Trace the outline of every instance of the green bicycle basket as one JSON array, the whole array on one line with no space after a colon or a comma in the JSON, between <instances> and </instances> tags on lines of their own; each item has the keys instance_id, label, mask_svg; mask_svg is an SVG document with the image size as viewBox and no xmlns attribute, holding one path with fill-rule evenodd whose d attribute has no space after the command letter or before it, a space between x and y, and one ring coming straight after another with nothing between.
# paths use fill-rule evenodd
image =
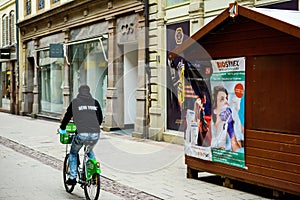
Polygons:
<instances>
[{"instance_id":1,"label":"green bicycle basket","mask_svg":"<svg viewBox=\"0 0 300 200\"><path fill-rule=\"evenodd\" d=\"M75 133L76 129L76 125L71 123L69 123L66 128L67 133L65 134L60 134L60 142L63 144L71 144L72 142L73 135L69 134L71 133Z\"/></svg>"}]
</instances>

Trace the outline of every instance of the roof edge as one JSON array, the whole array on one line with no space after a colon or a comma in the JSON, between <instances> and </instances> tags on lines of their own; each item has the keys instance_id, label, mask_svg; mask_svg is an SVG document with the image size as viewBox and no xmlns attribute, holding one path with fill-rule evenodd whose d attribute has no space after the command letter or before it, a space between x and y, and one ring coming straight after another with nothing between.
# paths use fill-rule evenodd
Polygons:
<instances>
[{"instance_id":1,"label":"roof edge","mask_svg":"<svg viewBox=\"0 0 300 200\"><path fill-rule=\"evenodd\" d=\"M212 30L214 28L230 17L235 17L239 15L248 18L252 20L270 27L295 37L300 38L300 29L299 27L280 20L264 14L239 5L238 6L237 2L229 4L229 7L207 24L176 48L167 56L171 59L181 54L184 50L190 46L196 41L197 41Z\"/></svg>"},{"instance_id":2,"label":"roof edge","mask_svg":"<svg viewBox=\"0 0 300 200\"><path fill-rule=\"evenodd\" d=\"M280 20L267 15L253 10L245 7L239 6L239 15L246 17L252 20L263 24L293 36L300 38L300 29L299 27L294 25Z\"/></svg>"}]
</instances>

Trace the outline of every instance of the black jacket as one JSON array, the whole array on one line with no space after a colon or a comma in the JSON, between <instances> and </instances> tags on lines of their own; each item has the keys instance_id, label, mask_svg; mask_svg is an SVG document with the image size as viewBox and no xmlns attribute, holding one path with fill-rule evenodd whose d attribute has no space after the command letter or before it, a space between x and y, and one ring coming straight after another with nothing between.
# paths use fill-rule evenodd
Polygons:
<instances>
[{"instance_id":1,"label":"black jacket","mask_svg":"<svg viewBox=\"0 0 300 200\"><path fill-rule=\"evenodd\" d=\"M85 92L87 93L79 93L76 98L72 101L68 107L61 124L60 129L65 130L67 125L73 116L73 120L76 125L77 131L77 133L100 133L100 126L103 120L103 117L101 108L99 102L93 98L89 92Z\"/></svg>"}]
</instances>

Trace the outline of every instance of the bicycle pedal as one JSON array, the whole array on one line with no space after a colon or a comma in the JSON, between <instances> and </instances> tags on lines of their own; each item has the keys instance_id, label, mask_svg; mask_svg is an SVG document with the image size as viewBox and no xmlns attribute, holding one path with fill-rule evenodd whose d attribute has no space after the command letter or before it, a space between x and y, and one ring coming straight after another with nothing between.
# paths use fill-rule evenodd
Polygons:
<instances>
[{"instance_id":1,"label":"bicycle pedal","mask_svg":"<svg viewBox=\"0 0 300 200\"><path fill-rule=\"evenodd\" d=\"M85 183L85 181L80 179L79 178L78 183L83 184Z\"/></svg>"}]
</instances>

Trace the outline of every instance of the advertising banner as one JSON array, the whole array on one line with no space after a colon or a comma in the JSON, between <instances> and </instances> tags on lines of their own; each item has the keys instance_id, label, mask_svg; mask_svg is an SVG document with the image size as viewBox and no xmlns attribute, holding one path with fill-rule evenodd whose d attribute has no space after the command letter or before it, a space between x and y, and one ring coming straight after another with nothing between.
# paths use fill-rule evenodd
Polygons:
<instances>
[{"instance_id":1,"label":"advertising banner","mask_svg":"<svg viewBox=\"0 0 300 200\"><path fill-rule=\"evenodd\" d=\"M218 162L238 167L245 168L244 149L244 107L245 85L245 60L244 56L239 58L234 58L218 60L212 60L211 65L213 73L210 78L210 101L208 102L200 98L196 99L194 109L187 109L185 119L185 153L187 155L215 162ZM203 111L205 106L211 108L211 116L209 119ZM207 127L207 131L202 131L205 127L203 124ZM203 142L198 142L201 137ZM209 102L209 106L205 105Z\"/></svg>"},{"instance_id":2,"label":"advertising banner","mask_svg":"<svg viewBox=\"0 0 300 200\"><path fill-rule=\"evenodd\" d=\"M184 59L178 58L177 59L167 63L168 67L167 68L167 110L167 129L172 130L179 131L182 135L183 129L182 112L184 109L183 100L184 102ZM189 21L176 24L172 24L167 26L167 53L174 49L183 43L185 40L189 38L190 32L190 25Z\"/></svg>"}]
</instances>

